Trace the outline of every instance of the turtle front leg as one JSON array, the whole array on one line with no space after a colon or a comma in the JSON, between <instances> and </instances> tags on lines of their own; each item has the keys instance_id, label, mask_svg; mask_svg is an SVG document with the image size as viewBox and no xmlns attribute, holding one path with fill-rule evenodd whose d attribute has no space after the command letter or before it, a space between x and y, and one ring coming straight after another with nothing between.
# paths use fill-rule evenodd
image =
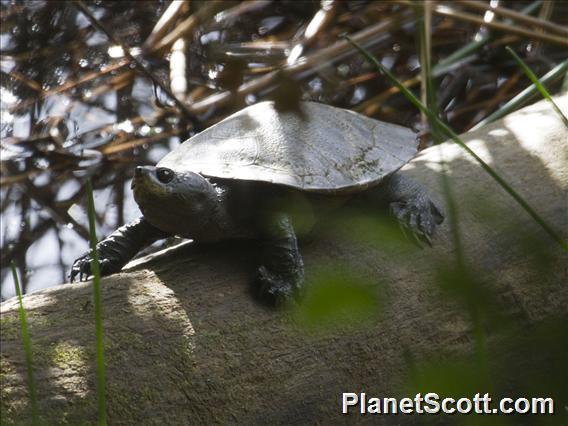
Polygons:
<instances>
[{"instance_id":1,"label":"turtle front leg","mask_svg":"<svg viewBox=\"0 0 568 426\"><path fill-rule=\"evenodd\" d=\"M142 216L132 222L119 228L97 244L97 248L100 266L101 276L109 275L117 272L144 247L159 239L169 236L149 223ZM92 258L90 252L88 252L73 263L70 275L70 281L73 282L77 276L79 281L87 280L91 273L91 262Z\"/></svg>"},{"instance_id":2,"label":"turtle front leg","mask_svg":"<svg viewBox=\"0 0 568 426\"><path fill-rule=\"evenodd\" d=\"M257 270L256 282L261 297L271 304L276 305L282 305L290 302L299 297L304 283L304 267L302 258L299 251L295 232L289 216L281 213L272 216L270 222L264 226L260 257L261 263Z\"/></svg>"},{"instance_id":3,"label":"turtle front leg","mask_svg":"<svg viewBox=\"0 0 568 426\"><path fill-rule=\"evenodd\" d=\"M407 229L411 232L417 242L421 241L431 245L431 239L437 226L443 222L444 217L441 211L431 199L423 187L409 178L398 174L395 174L388 177L375 189L371 190L371 195L374 201L378 201L387 205L392 215L397 219L403 230Z\"/></svg>"}]
</instances>

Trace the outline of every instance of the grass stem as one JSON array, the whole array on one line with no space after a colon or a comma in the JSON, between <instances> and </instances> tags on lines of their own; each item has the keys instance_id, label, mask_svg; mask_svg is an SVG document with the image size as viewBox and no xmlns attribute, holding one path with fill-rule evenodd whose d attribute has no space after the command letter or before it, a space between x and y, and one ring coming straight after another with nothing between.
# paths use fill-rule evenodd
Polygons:
<instances>
[{"instance_id":1,"label":"grass stem","mask_svg":"<svg viewBox=\"0 0 568 426\"><path fill-rule=\"evenodd\" d=\"M470 155L474 158L487 173L517 202L549 236L561 246L566 251L568 251L568 243L562 239L558 233L535 211L523 197L519 194L496 172L468 146L462 141L460 137L443 122L422 103L405 87L396 78L392 73L388 70L375 58L370 53L348 37L344 36L353 46L363 54L363 56L389 79L393 85L397 86L402 93L421 111L425 113L431 121L435 122L443 132Z\"/></svg>"},{"instance_id":2,"label":"grass stem","mask_svg":"<svg viewBox=\"0 0 568 426\"><path fill-rule=\"evenodd\" d=\"M530 85L517 95L511 99L502 106L499 109L488 116L471 128L470 131L476 130L483 126L503 117L509 113L523 106L537 94L538 90L534 85ZM568 59L555 67L546 74L540 79L541 84L547 84L552 82L565 76L568 69Z\"/></svg>"},{"instance_id":3,"label":"grass stem","mask_svg":"<svg viewBox=\"0 0 568 426\"><path fill-rule=\"evenodd\" d=\"M39 419L37 405L37 398L36 387L33 372L33 361L30 338L28 332L27 322L25 310L23 304L17 271L13 261L10 263L19 304L19 317L21 325L21 334L23 343L27 373L28 389L31 403L32 417L32 425L39 425Z\"/></svg>"},{"instance_id":4,"label":"grass stem","mask_svg":"<svg viewBox=\"0 0 568 426\"><path fill-rule=\"evenodd\" d=\"M98 421L99 425L106 425L106 395L105 393L106 379L104 356L103 323L102 325L102 309L100 283L100 269L98 256L95 217L95 213L92 184L89 179L86 186L88 208L89 230L91 253L91 271L93 275L94 306L95 310L96 346L97 370L97 386L98 408Z\"/></svg>"},{"instance_id":5,"label":"grass stem","mask_svg":"<svg viewBox=\"0 0 568 426\"><path fill-rule=\"evenodd\" d=\"M550 102L552 107L558 114L562 120L565 126L568 128L568 119L556 104L547 90L543 85L538 78L534 73L528 66L509 46L504 47L513 57L518 64L523 70L526 75L532 82L536 88L547 101Z\"/></svg>"}]
</instances>

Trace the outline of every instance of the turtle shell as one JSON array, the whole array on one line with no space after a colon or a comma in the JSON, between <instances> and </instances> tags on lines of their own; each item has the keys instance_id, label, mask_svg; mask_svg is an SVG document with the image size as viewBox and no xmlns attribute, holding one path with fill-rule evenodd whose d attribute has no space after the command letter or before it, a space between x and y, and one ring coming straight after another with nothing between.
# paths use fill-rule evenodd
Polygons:
<instances>
[{"instance_id":1,"label":"turtle shell","mask_svg":"<svg viewBox=\"0 0 568 426\"><path fill-rule=\"evenodd\" d=\"M191 171L205 176L229 179L261 181L284 185L311 192L330 193L357 192L375 184L410 160L418 152L415 134L408 128L375 120L352 111L312 102L301 102L300 111L279 112L270 100L252 105L234 114L187 140L163 158L156 166L169 168L177 172Z\"/></svg>"}]
</instances>

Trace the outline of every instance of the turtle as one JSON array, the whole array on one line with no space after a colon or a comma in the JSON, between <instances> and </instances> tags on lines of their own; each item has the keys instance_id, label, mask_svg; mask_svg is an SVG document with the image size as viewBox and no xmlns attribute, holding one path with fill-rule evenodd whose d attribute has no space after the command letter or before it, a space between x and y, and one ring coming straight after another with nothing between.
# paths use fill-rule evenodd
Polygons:
<instances>
[{"instance_id":1,"label":"turtle","mask_svg":"<svg viewBox=\"0 0 568 426\"><path fill-rule=\"evenodd\" d=\"M135 168L132 186L134 197L142 213L141 217L119 228L97 244L102 276L116 273L143 248L157 240L171 236L189 238L201 244L233 239L252 239L260 245L255 278L255 289L262 298L270 303L281 304L300 299L304 285L304 265L298 246L298 236L308 235L320 216L355 197L388 208L391 214L418 239L430 243L436 227L442 223L444 215L422 187L411 179L395 172L417 154L418 148L416 134L409 128L376 120L353 111L315 102L301 101L297 110L282 110L272 101L263 101L244 108L187 140L168 153L154 166L139 166ZM88 252L73 263L70 276L71 281L88 279L91 272L91 257Z\"/></svg>"}]
</instances>

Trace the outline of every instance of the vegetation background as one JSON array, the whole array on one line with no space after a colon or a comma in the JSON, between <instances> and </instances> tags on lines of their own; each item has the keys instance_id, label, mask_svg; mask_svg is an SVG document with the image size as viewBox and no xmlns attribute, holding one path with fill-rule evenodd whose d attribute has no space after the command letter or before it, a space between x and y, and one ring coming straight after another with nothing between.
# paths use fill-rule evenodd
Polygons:
<instances>
[{"instance_id":1,"label":"vegetation background","mask_svg":"<svg viewBox=\"0 0 568 426\"><path fill-rule=\"evenodd\" d=\"M548 85L552 92L559 90L566 72L568 3L548 1L504 1L422 2L402 1L170 1L85 1L88 11L111 35L94 26L76 3L63 1L4 1L0 2L1 40L0 80L1 98L1 300L16 294L8 265L13 259L21 272L24 293L67 281L71 262L89 248L84 184L89 177L94 183L99 239L139 214L128 187L135 165L152 164L185 139L248 104L271 98L288 107L301 99L322 102L354 110L378 119L406 125L420 132L424 148L434 141L426 120L390 83L340 36L348 33L417 94L425 90L421 52L428 52L437 108L441 117L459 134L480 124L531 84L504 46L511 46L540 77L552 71ZM125 48L140 64L125 56Z\"/></svg>"}]
</instances>

